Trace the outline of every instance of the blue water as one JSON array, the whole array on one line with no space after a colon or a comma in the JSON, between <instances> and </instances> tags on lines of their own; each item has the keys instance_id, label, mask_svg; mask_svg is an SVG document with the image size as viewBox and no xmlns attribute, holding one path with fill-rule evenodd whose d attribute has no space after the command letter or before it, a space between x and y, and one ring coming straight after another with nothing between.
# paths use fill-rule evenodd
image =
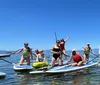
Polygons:
<instances>
[{"instance_id":1,"label":"blue water","mask_svg":"<svg viewBox=\"0 0 100 85\"><path fill-rule=\"evenodd\" d=\"M91 67L91 68L79 71L72 72L68 73L54 74L47 74L31 75L27 73L29 72L15 72L13 69L13 65L1 60L0 63L0 70L1 72L5 72L6 73L6 77L2 78L0 78L0 85L100 85L100 67L99 65ZM5 58L6 60L16 63L18 63L19 59L20 61L21 54L17 54L19 55L12 55L9 57ZM50 61L48 62L50 62L52 54L51 56L51 53L48 51L45 52L45 53L47 56L48 58L46 59ZM91 58L89 59L92 59L94 57L91 53ZM63 60L67 59L64 56L63 55ZM100 60L99 58L96 58L95 61ZM95 52L98 53L97 49ZM83 53L81 50L80 52L83 54ZM67 53L70 54L70 51Z\"/></svg>"}]
</instances>

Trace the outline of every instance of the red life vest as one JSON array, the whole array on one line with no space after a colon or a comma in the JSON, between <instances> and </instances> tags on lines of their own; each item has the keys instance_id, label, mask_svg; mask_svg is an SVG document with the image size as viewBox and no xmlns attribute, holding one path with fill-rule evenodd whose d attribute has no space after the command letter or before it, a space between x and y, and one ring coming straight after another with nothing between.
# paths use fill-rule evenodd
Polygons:
<instances>
[{"instance_id":1,"label":"red life vest","mask_svg":"<svg viewBox=\"0 0 100 85\"><path fill-rule=\"evenodd\" d=\"M73 58L74 62L77 62L82 61L81 57L79 55L75 55Z\"/></svg>"}]
</instances>

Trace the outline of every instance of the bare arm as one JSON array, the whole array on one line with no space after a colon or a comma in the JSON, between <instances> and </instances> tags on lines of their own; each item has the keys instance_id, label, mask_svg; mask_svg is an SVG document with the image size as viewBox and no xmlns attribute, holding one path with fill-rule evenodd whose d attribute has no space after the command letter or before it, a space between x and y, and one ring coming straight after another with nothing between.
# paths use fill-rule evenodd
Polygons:
<instances>
[{"instance_id":1,"label":"bare arm","mask_svg":"<svg viewBox=\"0 0 100 85\"><path fill-rule=\"evenodd\" d=\"M33 55L37 57L36 53L32 52Z\"/></svg>"},{"instance_id":2,"label":"bare arm","mask_svg":"<svg viewBox=\"0 0 100 85\"><path fill-rule=\"evenodd\" d=\"M90 47L90 51L95 55L96 55L92 49Z\"/></svg>"},{"instance_id":3,"label":"bare arm","mask_svg":"<svg viewBox=\"0 0 100 85\"><path fill-rule=\"evenodd\" d=\"M36 61L38 61L38 54L34 53L36 57Z\"/></svg>"},{"instance_id":4,"label":"bare arm","mask_svg":"<svg viewBox=\"0 0 100 85\"><path fill-rule=\"evenodd\" d=\"M53 51L54 47L55 46L52 46L51 51L51 53L56 54L60 54L60 52L57 52Z\"/></svg>"},{"instance_id":5,"label":"bare arm","mask_svg":"<svg viewBox=\"0 0 100 85\"><path fill-rule=\"evenodd\" d=\"M70 36L64 41L67 42L69 40Z\"/></svg>"},{"instance_id":6,"label":"bare arm","mask_svg":"<svg viewBox=\"0 0 100 85\"><path fill-rule=\"evenodd\" d=\"M46 58L45 54L43 54L44 58L45 61L46 59Z\"/></svg>"},{"instance_id":7,"label":"bare arm","mask_svg":"<svg viewBox=\"0 0 100 85\"><path fill-rule=\"evenodd\" d=\"M23 49L22 47L19 51L12 53L14 54L18 54L23 51Z\"/></svg>"},{"instance_id":8,"label":"bare arm","mask_svg":"<svg viewBox=\"0 0 100 85\"><path fill-rule=\"evenodd\" d=\"M71 61L73 57L71 53L70 59L66 62L67 65L69 61L70 62Z\"/></svg>"}]
</instances>

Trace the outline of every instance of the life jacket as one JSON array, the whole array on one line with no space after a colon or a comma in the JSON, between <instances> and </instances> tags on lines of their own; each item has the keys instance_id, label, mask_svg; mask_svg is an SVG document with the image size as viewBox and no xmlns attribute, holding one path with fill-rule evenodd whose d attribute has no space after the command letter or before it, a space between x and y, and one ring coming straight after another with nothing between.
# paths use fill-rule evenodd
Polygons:
<instances>
[{"instance_id":1,"label":"life jacket","mask_svg":"<svg viewBox=\"0 0 100 85\"><path fill-rule=\"evenodd\" d=\"M82 61L81 57L78 55L77 55L73 56L74 63L75 62L77 62Z\"/></svg>"}]
</instances>

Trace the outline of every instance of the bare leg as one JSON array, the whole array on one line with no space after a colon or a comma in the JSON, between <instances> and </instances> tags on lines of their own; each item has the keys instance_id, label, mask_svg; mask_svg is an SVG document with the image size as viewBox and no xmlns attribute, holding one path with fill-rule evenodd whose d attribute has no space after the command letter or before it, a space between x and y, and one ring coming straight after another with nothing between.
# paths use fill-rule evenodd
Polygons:
<instances>
[{"instance_id":1,"label":"bare leg","mask_svg":"<svg viewBox=\"0 0 100 85\"><path fill-rule=\"evenodd\" d=\"M84 53L84 62L88 63L89 57L89 55L86 56Z\"/></svg>"},{"instance_id":2,"label":"bare leg","mask_svg":"<svg viewBox=\"0 0 100 85\"><path fill-rule=\"evenodd\" d=\"M86 59L86 55L84 53L84 61L88 60Z\"/></svg>"},{"instance_id":3,"label":"bare leg","mask_svg":"<svg viewBox=\"0 0 100 85\"><path fill-rule=\"evenodd\" d=\"M63 52L65 56L68 56L68 54L67 54L65 49L64 48Z\"/></svg>"},{"instance_id":4,"label":"bare leg","mask_svg":"<svg viewBox=\"0 0 100 85\"><path fill-rule=\"evenodd\" d=\"M29 55L27 59L26 62L27 60L27 65L30 65L30 56Z\"/></svg>"},{"instance_id":5,"label":"bare leg","mask_svg":"<svg viewBox=\"0 0 100 85\"><path fill-rule=\"evenodd\" d=\"M79 66L83 65L83 61L79 61L81 62L78 62L77 66Z\"/></svg>"},{"instance_id":6,"label":"bare leg","mask_svg":"<svg viewBox=\"0 0 100 85\"><path fill-rule=\"evenodd\" d=\"M60 56L59 59L59 65L63 65L62 60L62 56Z\"/></svg>"},{"instance_id":7,"label":"bare leg","mask_svg":"<svg viewBox=\"0 0 100 85\"><path fill-rule=\"evenodd\" d=\"M72 63L72 66L77 66L77 62L73 62L75 63Z\"/></svg>"},{"instance_id":8,"label":"bare leg","mask_svg":"<svg viewBox=\"0 0 100 85\"><path fill-rule=\"evenodd\" d=\"M22 65L24 61L23 55L20 60L20 65Z\"/></svg>"},{"instance_id":9,"label":"bare leg","mask_svg":"<svg viewBox=\"0 0 100 85\"><path fill-rule=\"evenodd\" d=\"M55 58L52 58L51 64L52 68L55 64Z\"/></svg>"}]
</instances>

